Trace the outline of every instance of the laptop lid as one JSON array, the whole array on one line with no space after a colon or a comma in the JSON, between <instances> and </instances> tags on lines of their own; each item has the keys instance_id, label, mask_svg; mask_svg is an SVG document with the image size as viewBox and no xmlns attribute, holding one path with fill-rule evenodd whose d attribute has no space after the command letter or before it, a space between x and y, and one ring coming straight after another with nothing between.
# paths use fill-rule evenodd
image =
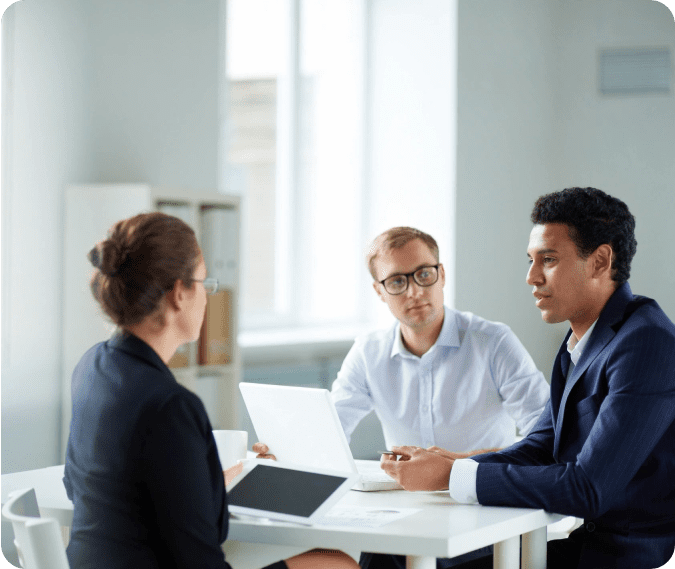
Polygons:
<instances>
[{"instance_id":1,"label":"laptop lid","mask_svg":"<svg viewBox=\"0 0 675 569\"><path fill-rule=\"evenodd\" d=\"M325 389L248 383L241 382L239 386L259 441L266 444L279 461L285 461L309 467L324 468L348 472L357 472L357 468L329 391Z\"/></svg>"},{"instance_id":2,"label":"laptop lid","mask_svg":"<svg viewBox=\"0 0 675 569\"><path fill-rule=\"evenodd\" d=\"M324 516L333 505L349 490L356 480L357 474L340 472L325 469L309 468L267 460L253 460L245 461L242 471L227 487L227 496L228 508L231 513L306 524L310 524Z\"/></svg>"}]
</instances>

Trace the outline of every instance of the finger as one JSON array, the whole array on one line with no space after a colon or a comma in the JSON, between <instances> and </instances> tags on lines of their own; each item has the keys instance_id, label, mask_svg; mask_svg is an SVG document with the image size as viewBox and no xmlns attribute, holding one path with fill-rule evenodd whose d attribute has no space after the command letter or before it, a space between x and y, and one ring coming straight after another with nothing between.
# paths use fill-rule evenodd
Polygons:
<instances>
[{"instance_id":1,"label":"finger","mask_svg":"<svg viewBox=\"0 0 675 569\"><path fill-rule=\"evenodd\" d=\"M397 455L388 454L384 454L382 455L381 456L381 462L384 461L396 462L398 457L397 456Z\"/></svg>"},{"instance_id":2,"label":"finger","mask_svg":"<svg viewBox=\"0 0 675 569\"><path fill-rule=\"evenodd\" d=\"M267 445L261 442L257 442L252 446L252 450L259 454L265 454L269 452L269 449Z\"/></svg>"},{"instance_id":3,"label":"finger","mask_svg":"<svg viewBox=\"0 0 675 569\"><path fill-rule=\"evenodd\" d=\"M419 447L409 446L392 446L392 452L400 456L404 456L411 457L415 450Z\"/></svg>"},{"instance_id":4,"label":"finger","mask_svg":"<svg viewBox=\"0 0 675 569\"><path fill-rule=\"evenodd\" d=\"M398 465L396 460L389 460L381 462L381 467L388 475L397 480L398 469Z\"/></svg>"},{"instance_id":5,"label":"finger","mask_svg":"<svg viewBox=\"0 0 675 569\"><path fill-rule=\"evenodd\" d=\"M256 454L256 459L268 459L277 461L276 460L276 456L272 454L261 453L257 455Z\"/></svg>"}]
</instances>

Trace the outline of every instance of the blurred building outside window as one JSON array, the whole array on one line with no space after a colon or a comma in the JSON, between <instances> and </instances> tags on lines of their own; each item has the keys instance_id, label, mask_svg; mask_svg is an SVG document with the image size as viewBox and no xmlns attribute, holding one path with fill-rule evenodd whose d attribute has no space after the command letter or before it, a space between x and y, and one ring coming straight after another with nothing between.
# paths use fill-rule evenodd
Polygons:
<instances>
[{"instance_id":1,"label":"blurred building outside window","mask_svg":"<svg viewBox=\"0 0 675 569\"><path fill-rule=\"evenodd\" d=\"M363 321L366 277L364 262L364 152L364 0L328 2L321 0L227 0L226 17L227 131L226 190L242 195L241 329L247 331L279 328L324 327L356 324Z\"/></svg>"}]
</instances>

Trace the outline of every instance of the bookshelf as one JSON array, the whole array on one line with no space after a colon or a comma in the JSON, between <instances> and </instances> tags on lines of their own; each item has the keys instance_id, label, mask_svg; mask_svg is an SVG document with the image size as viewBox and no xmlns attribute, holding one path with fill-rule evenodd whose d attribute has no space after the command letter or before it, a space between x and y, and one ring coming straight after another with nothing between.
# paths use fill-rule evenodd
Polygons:
<instances>
[{"instance_id":1,"label":"bookshelf","mask_svg":"<svg viewBox=\"0 0 675 569\"><path fill-rule=\"evenodd\" d=\"M237 342L239 296L240 202L238 197L212 192L189 191L184 189L152 186L144 184L85 184L67 186L65 193L63 287L62 436L62 455L65 453L71 415L70 383L73 369L86 350L96 343L108 339L115 329L94 300L88 287L93 270L85 256L95 243L105 238L108 230L115 222L138 213L157 210L181 218L194 229L205 259L208 276L219 279L219 292L208 297L206 316L200 340L181 347L169 364L177 380L201 397L215 429L236 429L238 424L238 384L241 378L241 360Z\"/></svg>"}]
</instances>

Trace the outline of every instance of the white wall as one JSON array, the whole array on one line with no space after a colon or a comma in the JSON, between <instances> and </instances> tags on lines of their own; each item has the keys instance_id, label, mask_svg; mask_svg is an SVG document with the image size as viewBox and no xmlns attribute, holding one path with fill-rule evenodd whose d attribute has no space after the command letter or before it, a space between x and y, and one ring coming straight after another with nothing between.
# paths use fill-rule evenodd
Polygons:
<instances>
[{"instance_id":1,"label":"white wall","mask_svg":"<svg viewBox=\"0 0 675 569\"><path fill-rule=\"evenodd\" d=\"M10 6L3 18L3 55L6 73L3 79L2 279L3 283L2 328L2 472L8 472L53 464L57 461L60 411L60 385L61 241L62 189L65 183L92 174L84 155L90 139L84 111L86 107L85 87L89 64L87 49L86 1L53 0L49 2L23 1Z\"/></svg>"},{"instance_id":2,"label":"white wall","mask_svg":"<svg viewBox=\"0 0 675 569\"><path fill-rule=\"evenodd\" d=\"M511 325L547 377L566 325L544 325L525 282L527 264L525 251L531 226L528 215L537 196L575 185L598 187L626 201L637 219L638 252L633 265L632 290L657 298L671 318L675 317L674 283L675 268L664 245L675 242L673 183L675 179L675 102L673 91L668 95L628 97L602 97L596 84L598 50L606 47L671 46L671 58L675 53L675 26L671 15L661 3L642 0L595 0L587 2L524 0L459 0L457 222L456 306Z\"/></svg>"},{"instance_id":3,"label":"white wall","mask_svg":"<svg viewBox=\"0 0 675 569\"><path fill-rule=\"evenodd\" d=\"M23 0L10 7L3 18L3 58L10 55L3 72L2 278L3 282L2 337L2 469L3 473L49 465L63 460L63 449L59 450L62 278L61 274L63 191L67 183L131 181L199 189L215 189L218 182L218 98L219 0L146 0L142 2L95 0Z\"/></svg>"}]
</instances>

